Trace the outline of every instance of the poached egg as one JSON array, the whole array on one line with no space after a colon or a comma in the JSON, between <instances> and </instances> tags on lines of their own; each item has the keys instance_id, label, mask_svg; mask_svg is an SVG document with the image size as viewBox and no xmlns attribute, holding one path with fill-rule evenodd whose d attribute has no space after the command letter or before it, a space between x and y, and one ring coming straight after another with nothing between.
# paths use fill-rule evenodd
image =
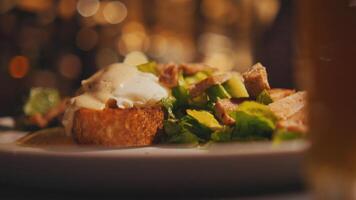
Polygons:
<instances>
[{"instance_id":1,"label":"poached egg","mask_svg":"<svg viewBox=\"0 0 356 200\"><path fill-rule=\"evenodd\" d=\"M122 109L136 107L142 107L153 106L162 99L168 97L169 93L168 90L159 83L158 77L150 73L142 72L137 69L137 67L126 63L115 63L101 70L86 80L82 80L82 93L79 95L71 99L70 105L65 112L64 117L62 122L64 126L66 134L70 136L72 128L74 115L77 110L81 108L86 108L98 110L103 110L106 106L107 101L112 99L116 101L117 107Z\"/></svg>"}]
</instances>

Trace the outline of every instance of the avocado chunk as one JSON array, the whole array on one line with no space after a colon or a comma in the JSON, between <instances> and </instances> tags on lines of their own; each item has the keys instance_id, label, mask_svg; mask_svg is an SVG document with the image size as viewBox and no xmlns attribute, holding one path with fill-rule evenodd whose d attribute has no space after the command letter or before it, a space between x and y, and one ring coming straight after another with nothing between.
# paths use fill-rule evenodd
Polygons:
<instances>
[{"instance_id":1,"label":"avocado chunk","mask_svg":"<svg viewBox=\"0 0 356 200\"><path fill-rule=\"evenodd\" d=\"M219 99L231 98L230 94L229 94L221 84L216 84L218 85L214 85L207 89L206 92L211 100L215 102L216 101Z\"/></svg>"},{"instance_id":2,"label":"avocado chunk","mask_svg":"<svg viewBox=\"0 0 356 200\"><path fill-rule=\"evenodd\" d=\"M185 77L185 81L188 85L192 85L197 83L203 80L209 76L206 73L202 72L197 72L197 73L191 76L189 76Z\"/></svg>"},{"instance_id":3,"label":"avocado chunk","mask_svg":"<svg viewBox=\"0 0 356 200\"><path fill-rule=\"evenodd\" d=\"M268 91L266 90L264 90L257 96L256 101L262 104L268 105L269 104L273 102L273 101Z\"/></svg>"},{"instance_id":4,"label":"avocado chunk","mask_svg":"<svg viewBox=\"0 0 356 200\"><path fill-rule=\"evenodd\" d=\"M137 66L137 69L142 72L151 73L157 76L158 75L157 68L156 70L157 65L156 62L152 62L154 61L146 63L145 63Z\"/></svg>"},{"instance_id":5,"label":"avocado chunk","mask_svg":"<svg viewBox=\"0 0 356 200\"><path fill-rule=\"evenodd\" d=\"M223 84L224 87L231 96L231 97L236 98L245 98L249 97L249 95L241 77L237 74L233 74L231 78Z\"/></svg>"},{"instance_id":6,"label":"avocado chunk","mask_svg":"<svg viewBox=\"0 0 356 200\"><path fill-rule=\"evenodd\" d=\"M202 110L198 111L199 110L195 110L187 109L186 111L188 115L195 119L196 120L201 124L213 130L216 130L222 128L222 127L212 114L206 111Z\"/></svg>"}]
</instances>

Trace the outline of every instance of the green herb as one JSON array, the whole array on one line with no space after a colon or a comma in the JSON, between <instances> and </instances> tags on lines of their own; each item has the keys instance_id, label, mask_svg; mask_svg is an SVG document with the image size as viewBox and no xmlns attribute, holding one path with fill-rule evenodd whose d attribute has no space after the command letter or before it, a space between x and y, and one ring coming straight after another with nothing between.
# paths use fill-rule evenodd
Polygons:
<instances>
[{"instance_id":1,"label":"green herb","mask_svg":"<svg viewBox=\"0 0 356 200\"><path fill-rule=\"evenodd\" d=\"M57 105L60 101L60 96L58 91L54 89L50 88L46 88L36 87L38 88L33 88L31 89L29 97L23 108L24 112L27 116L31 116L38 113L43 114L47 113L50 109Z\"/></svg>"},{"instance_id":2,"label":"green herb","mask_svg":"<svg viewBox=\"0 0 356 200\"><path fill-rule=\"evenodd\" d=\"M273 102L273 101L268 91L266 90L264 90L257 96L256 101L262 104L268 105L269 104Z\"/></svg>"}]
</instances>

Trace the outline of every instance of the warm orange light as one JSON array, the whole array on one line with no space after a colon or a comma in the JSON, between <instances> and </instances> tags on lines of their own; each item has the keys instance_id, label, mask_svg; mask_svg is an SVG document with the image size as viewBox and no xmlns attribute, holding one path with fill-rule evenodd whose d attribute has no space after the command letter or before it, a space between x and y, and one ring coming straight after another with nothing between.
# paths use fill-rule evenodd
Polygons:
<instances>
[{"instance_id":1,"label":"warm orange light","mask_svg":"<svg viewBox=\"0 0 356 200\"><path fill-rule=\"evenodd\" d=\"M28 73L29 69L29 62L27 57L21 56L15 56L10 60L9 67L9 71L10 75L14 78L23 78Z\"/></svg>"}]
</instances>

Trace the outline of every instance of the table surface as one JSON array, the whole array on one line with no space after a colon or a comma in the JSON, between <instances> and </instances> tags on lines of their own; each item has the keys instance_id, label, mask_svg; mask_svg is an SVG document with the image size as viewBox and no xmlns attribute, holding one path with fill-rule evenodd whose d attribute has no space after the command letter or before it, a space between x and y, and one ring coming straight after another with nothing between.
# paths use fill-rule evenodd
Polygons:
<instances>
[{"instance_id":1,"label":"table surface","mask_svg":"<svg viewBox=\"0 0 356 200\"><path fill-rule=\"evenodd\" d=\"M140 191L120 191L112 192L66 191L62 191L50 189L36 188L1 183L0 186L0 199L8 199L21 200L34 199L38 200L47 199L67 199L84 200L107 199L221 199L232 200L236 199L249 200L262 200L266 199L277 200L282 200L286 199L291 200L306 200L311 199L310 193L300 186L296 186L292 188L281 188L280 190L268 191L250 191L244 194L235 194L230 191L216 193L192 194L185 194L184 192L177 194L156 194L158 193L141 194Z\"/></svg>"}]
</instances>

